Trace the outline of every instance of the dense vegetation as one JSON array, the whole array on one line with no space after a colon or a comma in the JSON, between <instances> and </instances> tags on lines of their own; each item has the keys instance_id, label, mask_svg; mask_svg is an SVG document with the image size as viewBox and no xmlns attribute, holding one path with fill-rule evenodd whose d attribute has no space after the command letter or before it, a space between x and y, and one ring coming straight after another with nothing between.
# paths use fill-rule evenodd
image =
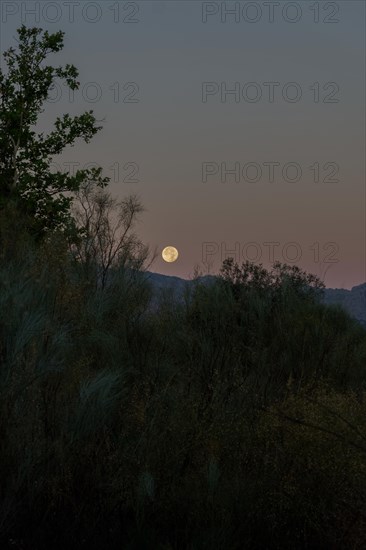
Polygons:
<instances>
[{"instance_id":1,"label":"dense vegetation","mask_svg":"<svg viewBox=\"0 0 366 550\"><path fill-rule=\"evenodd\" d=\"M324 286L317 278L291 266L275 264L271 271L249 263L239 266L227 259L217 279L208 285L199 279L178 303L162 295L158 307L151 308L152 291L146 272L151 253L134 234L134 224L143 208L135 196L118 202L84 173L74 185L73 208L48 200L49 209L60 214L53 225L44 211L37 217L35 198L27 205L26 185L39 196L50 191L46 184L35 188L26 176L26 161L19 169L20 179L10 186L12 152L10 148L1 160L0 279L0 547L27 550L88 549L257 549L364 548L366 541L366 330L339 308L326 306L316 299Z\"/></svg>"}]
</instances>

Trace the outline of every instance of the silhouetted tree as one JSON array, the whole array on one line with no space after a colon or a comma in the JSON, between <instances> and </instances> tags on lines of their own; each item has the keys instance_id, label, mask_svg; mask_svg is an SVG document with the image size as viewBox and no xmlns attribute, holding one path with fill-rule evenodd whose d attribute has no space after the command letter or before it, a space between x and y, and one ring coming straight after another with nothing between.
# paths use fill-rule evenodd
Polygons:
<instances>
[{"instance_id":1,"label":"silhouetted tree","mask_svg":"<svg viewBox=\"0 0 366 550\"><path fill-rule=\"evenodd\" d=\"M59 52L63 47L63 31L51 35L46 30L41 38L42 29L26 28L23 24L18 30L19 41L18 52L11 46L3 55L8 68L6 75L0 68L0 208L4 209L10 205L26 218L29 230L39 239L48 231L58 228L64 229L72 224L70 216L70 204L73 199L64 193L77 191L82 183L89 179L95 181L97 185L103 187L107 185L109 178L101 178L101 168L76 171L75 175L50 170L52 157L61 153L66 146L73 146L76 138L83 138L86 143L100 130L92 111L73 117L67 114L57 118L54 124L55 129L45 136L43 132L38 135L33 129L43 111L42 106L54 84L56 78L64 79L71 90L79 89L78 70L72 65L68 64L64 67L55 67L42 64L50 53Z\"/></svg>"}]
</instances>

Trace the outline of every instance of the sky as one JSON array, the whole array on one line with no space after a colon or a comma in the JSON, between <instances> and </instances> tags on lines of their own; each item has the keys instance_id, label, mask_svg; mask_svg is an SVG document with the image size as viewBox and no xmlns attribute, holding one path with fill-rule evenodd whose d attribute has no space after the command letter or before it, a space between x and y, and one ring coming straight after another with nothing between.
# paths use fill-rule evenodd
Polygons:
<instances>
[{"instance_id":1,"label":"sky","mask_svg":"<svg viewBox=\"0 0 366 550\"><path fill-rule=\"evenodd\" d=\"M149 270L190 279L197 265L203 273L218 273L223 260L231 255L239 263L248 260L270 268L274 261L295 265L320 277L329 288L350 288L366 281L365 116L365 1L302 1L202 2L198 0L167 0L86 2L82 1L28 2L1 1L0 52L16 45L16 30L22 23L52 32L65 31L63 51L49 56L47 63L57 66L72 63L78 68L81 87L72 97L60 81L46 105L40 124L50 131L56 117L68 112L73 116L92 109L103 128L88 145L81 140L55 160L63 171L95 162L103 168L103 174L111 178L109 189L118 199L137 192L145 208L136 229L141 239L159 254ZM168 264L161 257L161 250L170 244L179 250L178 261Z\"/></svg>"}]
</instances>

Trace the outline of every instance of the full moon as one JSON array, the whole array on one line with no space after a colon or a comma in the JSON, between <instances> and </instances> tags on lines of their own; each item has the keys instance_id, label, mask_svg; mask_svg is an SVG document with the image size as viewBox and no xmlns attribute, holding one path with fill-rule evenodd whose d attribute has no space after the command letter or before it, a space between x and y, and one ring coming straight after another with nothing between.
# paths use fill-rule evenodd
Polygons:
<instances>
[{"instance_id":1,"label":"full moon","mask_svg":"<svg viewBox=\"0 0 366 550\"><path fill-rule=\"evenodd\" d=\"M178 251L175 247L171 246L165 247L162 253L162 258L163 258L165 262L171 263L176 261L178 257Z\"/></svg>"}]
</instances>

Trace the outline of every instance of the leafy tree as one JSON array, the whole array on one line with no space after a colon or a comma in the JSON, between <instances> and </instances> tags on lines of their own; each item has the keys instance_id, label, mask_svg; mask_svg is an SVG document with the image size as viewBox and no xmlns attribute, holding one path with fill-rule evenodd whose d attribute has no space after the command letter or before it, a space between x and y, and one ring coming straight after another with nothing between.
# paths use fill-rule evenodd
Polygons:
<instances>
[{"instance_id":1,"label":"leafy tree","mask_svg":"<svg viewBox=\"0 0 366 550\"><path fill-rule=\"evenodd\" d=\"M73 176L59 171L51 172L52 157L61 153L66 146L73 146L76 139L82 137L87 144L102 127L97 125L92 110L75 117L65 114L54 122L54 130L45 136L43 132L37 134L33 129L37 122L39 115L45 110L41 108L47 98L56 78L63 79L71 90L79 89L78 70L72 65L55 67L43 64L48 54L59 52L63 47L63 32L49 33L38 28L27 28L23 25L17 30L19 51L11 47L3 54L8 68L6 75L0 68L0 210L15 209L27 219L27 226L38 241L49 230L73 228L70 207L73 197L64 194L77 191L82 183L89 179L95 181L98 186L105 187L110 180L101 176L101 168L78 170Z\"/></svg>"}]
</instances>

